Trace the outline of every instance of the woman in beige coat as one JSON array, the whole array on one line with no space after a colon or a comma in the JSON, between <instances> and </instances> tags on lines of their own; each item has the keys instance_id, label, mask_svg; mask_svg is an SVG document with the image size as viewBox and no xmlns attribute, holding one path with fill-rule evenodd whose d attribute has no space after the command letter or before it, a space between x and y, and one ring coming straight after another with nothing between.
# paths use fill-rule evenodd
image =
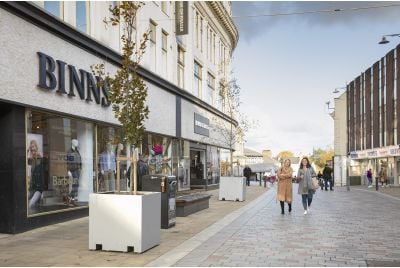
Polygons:
<instances>
[{"instance_id":1,"label":"woman in beige coat","mask_svg":"<svg viewBox=\"0 0 400 268\"><path fill-rule=\"evenodd\" d=\"M285 159L283 163L283 166L279 169L277 174L278 180L278 185L277 198L280 202L281 208L281 214L284 214L284 202L288 202L289 212L291 212L292 206L291 208L292 198L292 178L293 170L291 167L291 162L289 159Z\"/></svg>"}]
</instances>

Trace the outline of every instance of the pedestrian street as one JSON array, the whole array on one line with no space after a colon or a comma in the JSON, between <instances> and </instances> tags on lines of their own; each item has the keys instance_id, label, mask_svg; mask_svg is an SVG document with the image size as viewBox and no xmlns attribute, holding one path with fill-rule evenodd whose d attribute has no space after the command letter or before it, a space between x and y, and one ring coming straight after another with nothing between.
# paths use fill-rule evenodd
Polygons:
<instances>
[{"instance_id":1,"label":"pedestrian street","mask_svg":"<svg viewBox=\"0 0 400 268\"><path fill-rule=\"evenodd\" d=\"M301 196L297 194L298 185L294 183L293 192L293 209L290 214L285 203L285 215L281 215L279 203L275 201L276 189L273 188L247 206L247 209L213 235L205 239L197 238L197 246L186 253L175 253L176 258L172 264L171 259L173 250L149 265L160 266L167 258L170 262L163 265L174 266L290 266L400 266L400 199L379 193L358 188L347 191L345 187L337 187L332 191L324 191L318 190L314 197L310 214L304 216L301 201ZM227 218L220 219L220 225Z\"/></svg>"}]
</instances>

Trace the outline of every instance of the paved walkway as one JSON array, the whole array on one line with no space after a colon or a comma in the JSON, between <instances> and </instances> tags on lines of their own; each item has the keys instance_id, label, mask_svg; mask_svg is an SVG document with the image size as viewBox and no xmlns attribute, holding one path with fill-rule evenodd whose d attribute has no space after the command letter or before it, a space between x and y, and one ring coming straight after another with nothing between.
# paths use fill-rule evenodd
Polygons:
<instances>
[{"instance_id":1,"label":"paved walkway","mask_svg":"<svg viewBox=\"0 0 400 268\"><path fill-rule=\"evenodd\" d=\"M169 251L213 224L225 216L249 204L255 199L266 192L266 188L253 185L247 188L246 197L246 201L242 202L218 201L218 190L208 191L213 195L210 200L210 208L198 212L187 217L178 217L177 222L175 227L161 230L161 244L141 254L99 251L92 251L88 250L88 217L52 225L15 235L0 234L0 266L118 266L143 266Z\"/></svg>"},{"instance_id":2,"label":"paved walkway","mask_svg":"<svg viewBox=\"0 0 400 268\"><path fill-rule=\"evenodd\" d=\"M218 201L218 190L210 192L214 194L210 201L210 208L183 218L177 218L177 227L161 231L161 244L141 254L97 251L88 251L88 217L53 225L16 235L8 235L0 234L0 266L191 266L227 266L231 267L242 266L400 266L400 197L400 188L391 188L391 194L373 191L365 187L352 187L350 193L344 188L336 187L335 191L319 192L315 195L311 215L303 215L300 198L296 193L297 184L294 188L294 201L292 213L281 215L279 205L275 200L275 189L268 190L253 183L247 190L247 200L242 202Z\"/></svg>"},{"instance_id":3,"label":"paved walkway","mask_svg":"<svg viewBox=\"0 0 400 268\"><path fill-rule=\"evenodd\" d=\"M352 188L350 192L343 188L337 188L333 191L318 191L313 201L311 214L303 215L300 196L297 195L297 184L294 188L294 203L292 213L280 214L279 204L276 203L274 190L268 192L246 207L239 210L233 219L227 216L195 237L185 242L185 247L178 247L148 264L148 266L228 266L232 267L243 266L400 266L400 202L399 198L360 188ZM216 231L218 226L223 227Z\"/></svg>"}]
</instances>

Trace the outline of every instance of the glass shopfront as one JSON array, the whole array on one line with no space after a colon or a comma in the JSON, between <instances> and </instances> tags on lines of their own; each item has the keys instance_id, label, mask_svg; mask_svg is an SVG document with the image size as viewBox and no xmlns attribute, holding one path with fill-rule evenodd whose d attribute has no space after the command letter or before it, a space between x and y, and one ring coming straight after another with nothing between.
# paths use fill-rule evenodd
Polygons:
<instances>
[{"instance_id":1,"label":"glass shopfront","mask_svg":"<svg viewBox=\"0 0 400 268\"><path fill-rule=\"evenodd\" d=\"M229 176L232 174L231 169L230 162L231 164L231 158L230 151L226 149L221 149L220 152L220 166L221 168L220 172L221 176Z\"/></svg>"},{"instance_id":2,"label":"glass shopfront","mask_svg":"<svg viewBox=\"0 0 400 268\"><path fill-rule=\"evenodd\" d=\"M131 145L123 139L122 128L103 124L96 124L81 120L35 111L26 111L26 118L27 125L26 146L27 150L26 161L27 169L26 180L28 216L37 215L88 206L89 194L94 192L123 191L129 190L131 166L127 158L131 153ZM139 151L138 166L138 189L141 190L142 179L144 175L176 175L178 184L178 191L189 190L191 185L211 185L219 183L220 173L220 165L223 161L219 148L212 146L204 146L204 150L191 148L190 142L154 134L146 133Z\"/></svg>"},{"instance_id":3,"label":"glass shopfront","mask_svg":"<svg viewBox=\"0 0 400 268\"><path fill-rule=\"evenodd\" d=\"M213 146L207 146L207 183L208 185L212 185L219 184L220 176L220 153L218 148Z\"/></svg>"},{"instance_id":4,"label":"glass shopfront","mask_svg":"<svg viewBox=\"0 0 400 268\"><path fill-rule=\"evenodd\" d=\"M44 113L32 111L27 111L27 136L26 140L27 156L26 160L27 168L27 199L28 215L59 210L79 206L87 206L89 198L89 193L93 192L94 187L93 180L95 173L95 163L94 124L83 121L74 119L66 118Z\"/></svg>"},{"instance_id":5,"label":"glass shopfront","mask_svg":"<svg viewBox=\"0 0 400 268\"><path fill-rule=\"evenodd\" d=\"M174 175L177 176L178 187L178 191L186 190L190 190L190 177L189 173L190 167L190 142L181 140L177 142L177 146L176 146L178 151L176 155L178 155L177 160L178 158L178 162L175 170Z\"/></svg>"},{"instance_id":6,"label":"glass shopfront","mask_svg":"<svg viewBox=\"0 0 400 268\"><path fill-rule=\"evenodd\" d=\"M96 185L98 190L98 192L119 191L117 190L126 191L128 187L129 180L128 176L128 171L131 163L125 159L121 160L118 158L123 157L130 156L130 144L123 139L123 132L121 128L98 124L97 127L97 150L98 148L97 156L98 180ZM117 179L117 172L118 162L119 164L119 182Z\"/></svg>"},{"instance_id":7,"label":"glass shopfront","mask_svg":"<svg viewBox=\"0 0 400 268\"><path fill-rule=\"evenodd\" d=\"M191 185L206 185L205 163L206 151L207 150L195 149L192 148L190 151L190 175Z\"/></svg>"}]
</instances>

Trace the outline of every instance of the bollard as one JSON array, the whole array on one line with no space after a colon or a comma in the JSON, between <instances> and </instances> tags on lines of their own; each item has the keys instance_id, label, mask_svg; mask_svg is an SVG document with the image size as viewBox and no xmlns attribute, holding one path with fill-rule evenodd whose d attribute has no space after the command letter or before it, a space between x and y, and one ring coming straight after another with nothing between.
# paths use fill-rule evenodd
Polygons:
<instances>
[{"instance_id":1,"label":"bollard","mask_svg":"<svg viewBox=\"0 0 400 268\"><path fill-rule=\"evenodd\" d=\"M262 176L260 172L259 185L260 186L262 186Z\"/></svg>"},{"instance_id":2,"label":"bollard","mask_svg":"<svg viewBox=\"0 0 400 268\"><path fill-rule=\"evenodd\" d=\"M376 191L378 191L379 186L378 177L375 178L376 182Z\"/></svg>"},{"instance_id":3,"label":"bollard","mask_svg":"<svg viewBox=\"0 0 400 268\"><path fill-rule=\"evenodd\" d=\"M263 178L264 182L264 188L266 188L266 177Z\"/></svg>"}]
</instances>

